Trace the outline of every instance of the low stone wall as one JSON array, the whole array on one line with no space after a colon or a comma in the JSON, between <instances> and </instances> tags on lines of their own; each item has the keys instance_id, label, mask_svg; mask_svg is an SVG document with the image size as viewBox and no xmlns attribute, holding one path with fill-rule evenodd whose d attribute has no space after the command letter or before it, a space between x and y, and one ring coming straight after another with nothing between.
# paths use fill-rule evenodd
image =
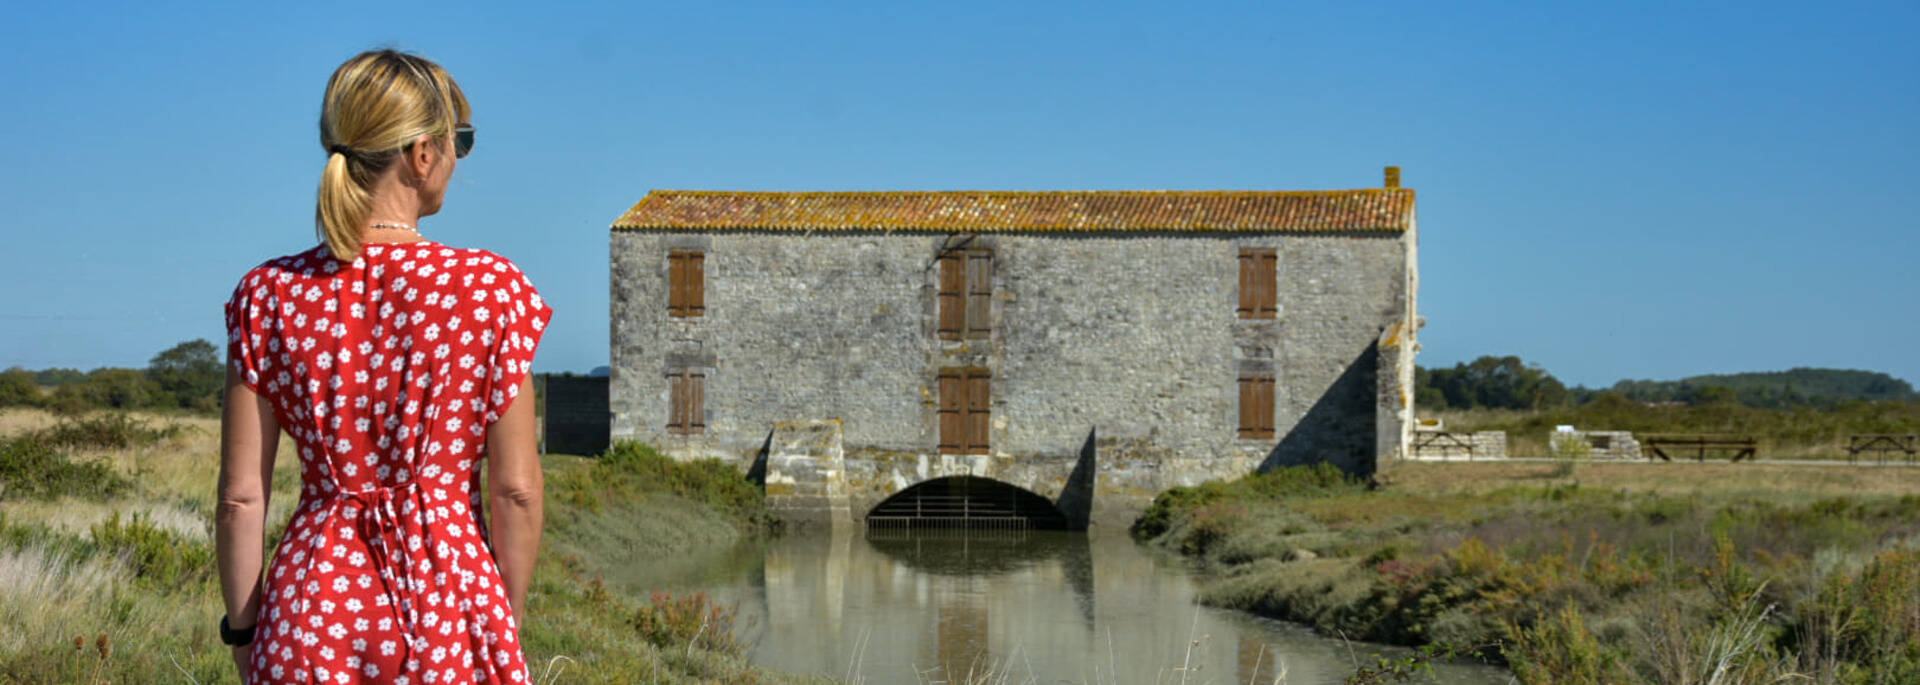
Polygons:
<instances>
[{"instance_id":1,"label":"low stone wall","mask_svg":"<svg viewBox=\"0 0 1920 685\"><path fill-rule=\"evenodd\" d=\"M1550 456L1574 456L1597 460L1638 460L1643 458L1641 446L1630 431L1556 431L1549 434Z\"/></svg>"},{"instance_id":2,"label":"low stone wall","mask_svg":"<svg viewBox=\"0 0 1920 685\"><path fill-rule=\"evenodd\" d=\"M1473 440L1475 447L1474 454L1478 457L1501 459L1507 458L1509 454L1507 434L1503 431L1481 431L1473 434Z\"/></svg>"}]
</instances>

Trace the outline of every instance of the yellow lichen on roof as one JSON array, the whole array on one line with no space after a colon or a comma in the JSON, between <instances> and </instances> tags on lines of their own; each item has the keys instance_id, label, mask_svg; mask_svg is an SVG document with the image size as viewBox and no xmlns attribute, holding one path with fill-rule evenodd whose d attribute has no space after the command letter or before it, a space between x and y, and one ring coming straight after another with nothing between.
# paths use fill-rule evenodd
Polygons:
<instances>
[{"instance_id":1,"label":"yellow lichen on roof","mask_svg":"<svg viewBox=\"0 0 1920 685\"><path fill-rule=\"evenodd\" d=\"M1218 231L1241 232L1399 232L1410 228L1414 207L1414 190L1401 188L1318 191L915 191L797 192L653 190L611 225L615 230L723 230L727 229L997 231Z\"/></svg>"}]
</instances>

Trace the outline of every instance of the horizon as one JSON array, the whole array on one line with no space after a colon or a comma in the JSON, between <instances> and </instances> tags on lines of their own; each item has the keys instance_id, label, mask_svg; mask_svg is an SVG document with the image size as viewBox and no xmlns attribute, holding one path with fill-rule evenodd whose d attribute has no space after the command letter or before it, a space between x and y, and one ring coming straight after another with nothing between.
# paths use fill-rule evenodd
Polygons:
<instances>
[{"instance_id":1,"label":"horizon","mask_svg":"<svg viewBox=\"0 0 1920 685\"><path fill-rule=\"evenodd\" d=\"M1640 382L1680 382L1702 377L1781 374L1796 371L1860 372L1884 375L1920 389L1912 380L1879 370L1850 368L1795 366L1783 369L1738 371L1734 372L1699 373L1669 378L1622 378L1604 385L1590 386L1574 383L1569 383L1553 374L1552 369L1542 367L1549 375L1563 382L1569 390L1583 390L1597 392L1610 390L1621 383ZM585 370L575 369L544 369L537 372L543 374L586 376L607 375L611 373L611 365L602 364ZM29 372L67 370L88 373L102 369L115 368L139 369L145 366L124 366L62 367L29 368L13 364L0 370L22 369ZM1416 364L1423 369L1450 368L1455 364L1450 364L1440 367ZM1473 358L1456 363L1461 364L1471 363ZM1482 355L1497 358L1507 355ZM219 347L218 341L208 340ZM1534 362L1521 360L1530 364Z\"/></svg>"},{"instance_id":2,"label":"horizon","mask_svg":"<svg viewBox=\"0 0 1920 685\"><path fill-rule=\"evenodd\" d=\"M890 5L557 6L476 5L461 13L380 5L168 8L134 4L27 7L1 31L12 55L0 65L0 87L22 95L0 112L0 142L15 154L0 176L19 263L0 273L0 368L142 367L153 354L185 339L225 340L218 309L248 266L312 246L313 191L323 161L313 128L320 92L331 69L357 51L391 44L445 64L474 102L478 144L456 173L445 212L421 222L428 239L491 248L519 262L557 311L535 369L578 371L608 364L608 224L653 188L776 190L1324 189L1378 187L1382 166L1398 165L1421 198L1421 365L1431 369L1509 353L1541 366L1571 387L1808 367L1871 371L1920 382L1920 362L1892 343L1920 335L1910 263L1919 221L1904 209L1920 171L1906 160L1920 140L1920 50L1903 33L1920 15L1912 4L1861 2L1815 8L1775 2L1724 8L1639 5L1545 8L1525 3L1302 9L1224 2L1173 14L1144 6L986 4L907 11ZM364 12L386 18L375 28L340 20Z\"/></svg>"}]
</instances>

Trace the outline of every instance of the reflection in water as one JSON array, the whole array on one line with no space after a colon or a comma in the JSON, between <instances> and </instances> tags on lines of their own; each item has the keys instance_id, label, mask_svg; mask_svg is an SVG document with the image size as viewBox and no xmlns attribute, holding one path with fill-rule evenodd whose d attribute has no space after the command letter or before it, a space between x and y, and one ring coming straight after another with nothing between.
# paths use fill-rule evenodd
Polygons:
<instances>
[{"instance_id":1,"label":"reflection in water","mask_svg":"<svg viewBox=\"0 0 1920 685\"><path fill-rule=\"evenodd\" d=\"M1089 537L1081 534L1037 533L1025 530L991 531L956 529L868 529L864 538L874 549L919 571L936 575L960 577L992 576L1007 573L1042 562L1057 562L1085 622L1091 627L1094 620L1093 595L1093 566Z\"/></svg>"},{"instance_id":2,"label":"reflection in water","mask_svg":"<svg viewBox=\"0 0 1920 685\"><path fill-rule=\"evenodd\" d=\"M1319 637L1302 627L1196 606L1192 581L1178 564L1147 553L1124 537L1048 532L874 531L868 534L786 538L766 543L761 554L717 557L745 573L701 572L677 582L648 578L646 587L682 591L704 590L740 605L742 618L761 626L751 658L771 668L881 683L967 680L968 673L1008 673L1013 682L1181 682L1268 682L1284 668L1287 683L1338 683L1353 670L1353 657L1341 643ZM1506 682L1505 674L1495 668L1444 668L1442 683ZM1355 644L1360 660L1382 648ZM610 578L616 587L642 589Z\"/></svg>"},{"instance_id":3,"label":"reflection in water","mask_svg":"<svg viewBox=\"0 0 1920 685\"><path fill-rule=\"evenodd\" d=\"M975 593L958 593L941 597L938 606L938 627L935 639L937 654L932 664L953 675L984 672L991 667L987 650L990 636L987 607L981 596Z\"/></svg>"}]
</instances>

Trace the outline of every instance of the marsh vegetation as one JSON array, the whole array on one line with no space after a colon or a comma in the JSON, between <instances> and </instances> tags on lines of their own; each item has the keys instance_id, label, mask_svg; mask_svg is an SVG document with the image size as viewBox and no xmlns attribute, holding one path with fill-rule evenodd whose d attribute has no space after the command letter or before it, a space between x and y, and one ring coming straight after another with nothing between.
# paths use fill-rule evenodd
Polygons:
<instances>
[{"instance_id":1,"label":"marsh vegetation","mask_svg":"<svg viewBox=\"0 0 1920 685\"><path fill-rule=\"evenodd\" d=\"M1407 645L1438 645L1508 665L1525 682L1580 683L1650 682L1739 683L1801 679L1826 683L1894 683L1920 680L1920 480L1879 470L1807 466L1586 464L1567 471L1550 464L1406 464L1367 484L1324 468L1295 468L1165 492L1133 529L1138 538L1200 560L1212 573L1202 601L1312 625L1325 633Z\"/></svg>"},{"instance_id":2,"label":"marsh vegetation","mask_svg":"<svg viewBox=\"0 0 1920 685\"><path fill-rule=\"evenodd\" d=\"M188 415L97 413L63 416L36 408L0 412L0 626L0 683L229 681L233 666L214 628L221 614L211 540L218 420ZM547 456L548 528L522 637L540 682L789 682L797 678L752 667L729 627L734 609L699 595L635 597L611 592L594 579L598 571L650 555L658 557L768 533L772 520L737 473L728 474L711 464L680 465L641 448L630 448L607 460ZM286 440L276 461L270 521L283 526L296 499L299 468ZM627 558L610 557L609 549L622 549Z\"/></svg>"}]
</instances>

